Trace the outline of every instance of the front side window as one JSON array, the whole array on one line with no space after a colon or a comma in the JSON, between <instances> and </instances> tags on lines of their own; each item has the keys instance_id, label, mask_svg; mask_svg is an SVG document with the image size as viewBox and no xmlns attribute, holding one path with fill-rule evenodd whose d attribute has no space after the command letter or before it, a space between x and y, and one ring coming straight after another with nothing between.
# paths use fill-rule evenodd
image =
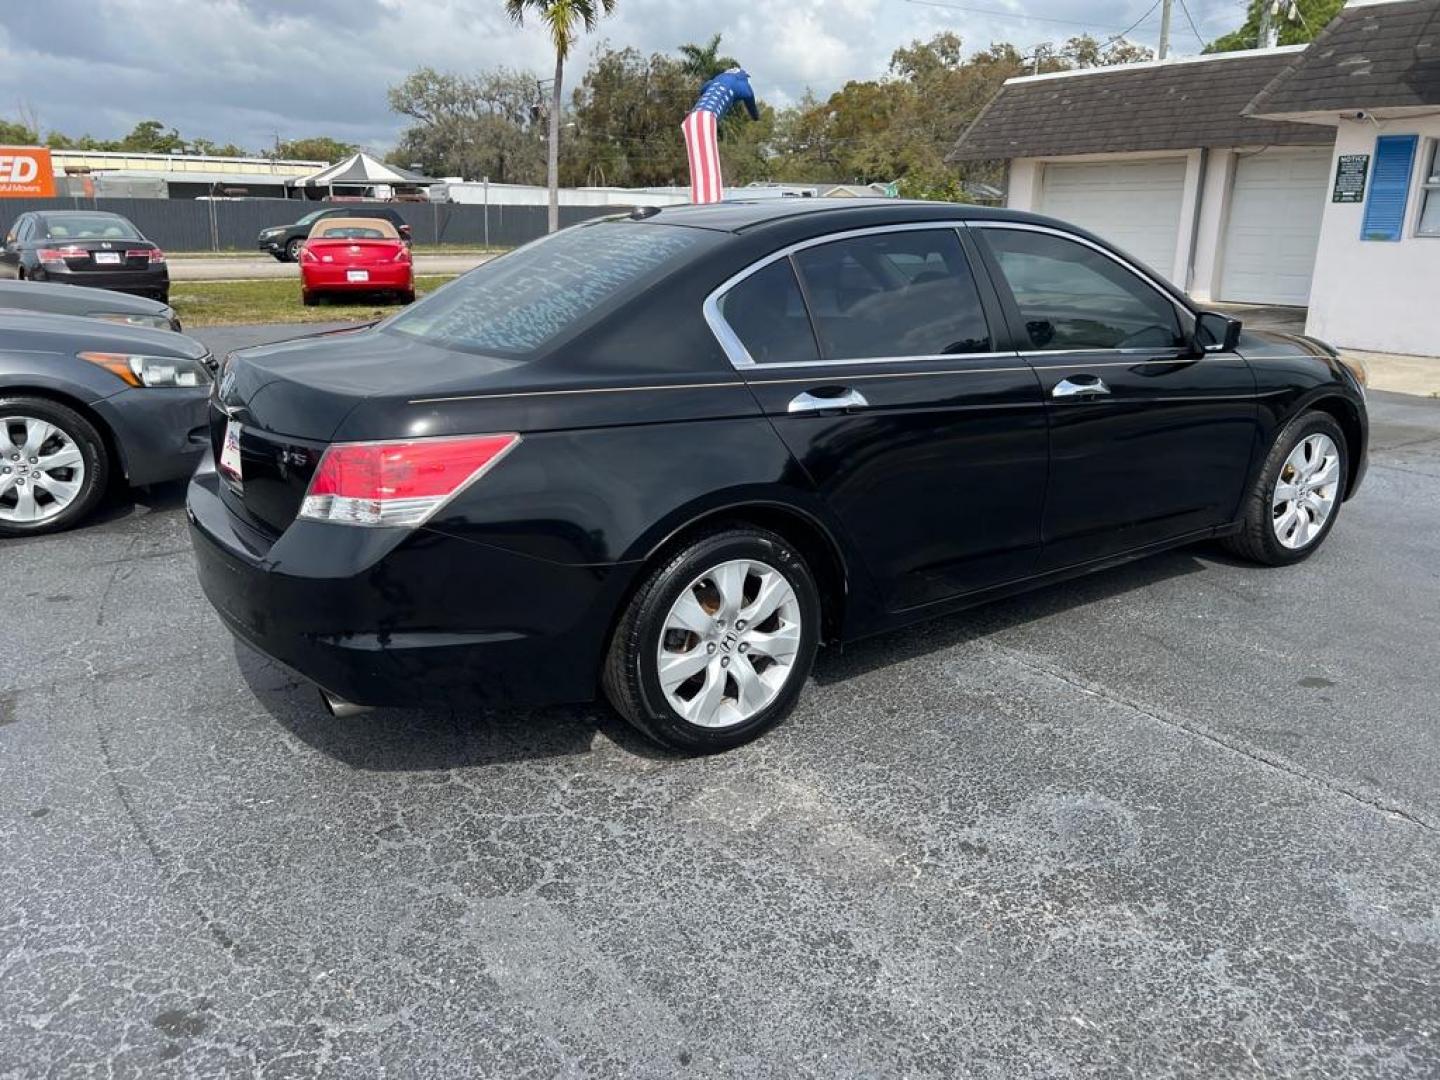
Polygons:
<instances>
[{"instance_id":1,"label":"front side window","mask_svg":"<svg viewBox=\"0 0 1440 1080\"><path fill-rule=\"evenodd\" d=\"M527 355L600 315L620 297L648 287L702 251L721 242L724 234L709 230L627 221L608 221L563 230L478 267L391 319L384 328L448 347L490 354Z\"/></svg>"},{"instance_id":2,"label":"front side window","mask_svg":"<svg viewBox=\"0 0 1440 1080\"><path fill-rule=\"evenodd\" d=\"M1422 184L1420 213L1417 228L1417 235L1422 236L1440 237L1440 139L1431 140L1429 162Z\"/></svg>"},{"instance_id":3,"label":"front side window","mask_svg":"<svg viewBox=\"0 0 1440 1080\"><path fill-rule=\"evenodd\" d=\"M952 229L885 231L816 245L796 252L793 258L803 282L821 351L825 359L852 359L963 354L990 351L990 337L979 296L958 237Z\"/></svg>"},{"instance_id":4,"label":"front side window","mask_svg":"<svg viewBox=\"0 0 1440 1080\"><path fill-rule=\"evenodd\" d=\"M978 231L988 243L1019 310L1030 349L1041 351L1128 348L1167 348L1184 345L1182 331L1173 302L1111 258L1086 245L1051 234L1023 230L986 228Z\"/></svg>"}]
</instances>

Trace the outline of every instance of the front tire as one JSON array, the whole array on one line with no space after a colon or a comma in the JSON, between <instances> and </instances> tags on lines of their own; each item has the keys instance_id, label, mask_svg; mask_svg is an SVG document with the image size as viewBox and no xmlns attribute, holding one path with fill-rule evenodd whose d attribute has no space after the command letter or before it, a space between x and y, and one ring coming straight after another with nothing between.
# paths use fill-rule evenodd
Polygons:
<instances>
[{"instance_id":1,"label":"front tire","mask_svg":"<svg viewBox=\"0 0 1440 1080\"><path fill-rule=\"evenodd\" d=\"M625 611L613 635L602 678L606 695L619 713L643 733L667 747L689 753L710 753L734 748L752 740L785 718L793 708L809 675L819 639L821 604L813 575L801 555L780 536L755 528L730 528L700 536L651 569Z\"/></svg>"},{"instance_id":2,"label":"front tire","mask_svg":"<svg viewBox=\"0 0 1440 1080\"><path fill-rule=\"evenodd\" d=\"M1344 495L1348 466L1348 452L1345 437L1337 422L1326 412L1312 411L1301 414L1281 431L1243 504L1242 530L1223 542L1232 553L1264 565L1277 566L1293 564L1306 559L1318 549L1333 528Z\"/></svg>"},{"instance_id":3,"label":"front tire","mask_svg":"<svg viewBox=\"0 0 1440 1080\"><path fill-rule=\"evenodd\" d=\"M289 241L285 248L285 258L283 261L298 263L300 259L300 255L304 242L304 238L296 238Z\"/></svg>"},{"instance_id":4,"label":"front tire","mask_svg":"<svg viewBox=\"0 0 1440 1080\"><path fill-rule=\"evenodd\" d=\"M102 438L91 423L74 410L48 399L19 396L0 398L0 538L36 535L69 529L89 515L104 495L110 477L110 463Z\"/></svg>"}]
</instances>

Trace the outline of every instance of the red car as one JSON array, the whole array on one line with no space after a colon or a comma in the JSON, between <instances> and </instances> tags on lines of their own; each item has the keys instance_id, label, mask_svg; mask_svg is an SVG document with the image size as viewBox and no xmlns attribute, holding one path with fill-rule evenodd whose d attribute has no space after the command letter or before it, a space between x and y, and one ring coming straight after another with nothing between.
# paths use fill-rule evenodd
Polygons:
<instances>
[{"instance_id":1,"label":"red car","mask_svg":"<svg viewBox=\"0 0 1440 1080\"><path fill-rule=\"evenodd\" d=\"M317 221L301 250L300 263L303 303L313 306L322 294L366 292L396 292L405 304L414 300L413 264L408 246L391 223L382 219L338 217Z\"/></svg>"}]
</instances>

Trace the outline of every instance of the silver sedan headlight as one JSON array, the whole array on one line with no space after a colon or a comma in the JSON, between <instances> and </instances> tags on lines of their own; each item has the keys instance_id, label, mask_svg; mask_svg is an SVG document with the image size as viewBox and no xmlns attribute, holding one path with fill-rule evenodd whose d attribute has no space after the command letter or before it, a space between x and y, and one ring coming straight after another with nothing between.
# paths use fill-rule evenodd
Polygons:
<instances>
[{"instance_id":1,"label":"silver sedan headlight","mask_svg":"<svg viewBox=\"0 0 1440 1080\"><path fill-rule=\"evenodd\" d=\"M168 330L172 328L171 320L173 312L169 315L133 314L114 312L91 312L90 317L125 325Z\"/></svg>"},{"instance_id":2,"label":"silver sedan headlight","mask_svg":"<svg viewBox=\"0 0 1440 1080\"><path fill-rule=\"evenodd\" d=\"M161 357L144 355L101 352L84 352L77 354L79 358L104 368L134 387L191 388L206 386L211 383L211 374L203 358Z\"/></svg>"}]
</instances>

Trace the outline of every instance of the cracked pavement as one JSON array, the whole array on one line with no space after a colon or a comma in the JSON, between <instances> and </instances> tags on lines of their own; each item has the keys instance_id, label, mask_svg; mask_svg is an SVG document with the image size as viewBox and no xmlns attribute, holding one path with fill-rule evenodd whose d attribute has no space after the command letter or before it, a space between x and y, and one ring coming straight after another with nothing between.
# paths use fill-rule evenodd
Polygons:
<instances>
[{"instance_id":1,"label":"cracked pavement","mask_svg":"<svg viewBox=\"0 0 1440 1080\"><path fill-rule=\"evenodd\" d=\"M1317 557L1285 571L1238 565L1206 547L1183 550L825 655L795 717L757 744L711 760L678 760L648 747L600 707L477 715L382 711L342 722L321 715L311 691L228 637L195 584L178 485L141 494L73 533L0 547L6 612L0 635L0 1077L592 1076L615 1077L1437 1076L1440 1067L1440 403L1375 395L1372 473Z\"/></svg>"}]
</instances>

